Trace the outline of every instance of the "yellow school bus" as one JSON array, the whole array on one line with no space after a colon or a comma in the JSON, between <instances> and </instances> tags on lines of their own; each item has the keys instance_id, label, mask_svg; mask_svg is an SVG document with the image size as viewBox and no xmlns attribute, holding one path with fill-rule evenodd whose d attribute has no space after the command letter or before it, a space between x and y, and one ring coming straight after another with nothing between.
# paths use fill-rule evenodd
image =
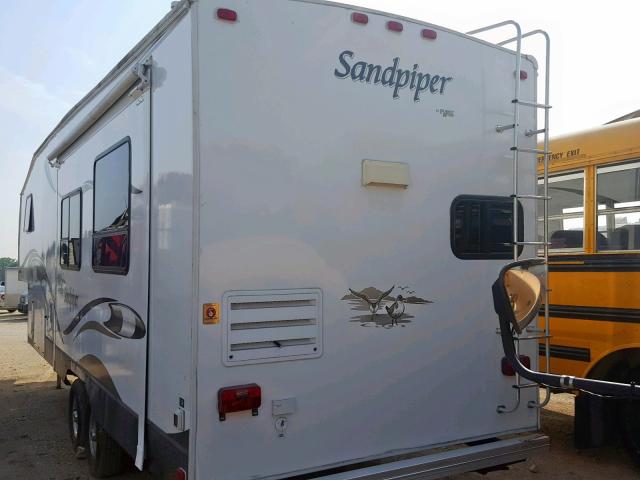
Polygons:
<instances>
[{"instance_id":1,"label":"yellow school bus","mask_svg":"<svg viewBox=\"0 0 640 480\"><path fill-rule=\"evenodd\" d=\"M640 119L631 119L573 134L558 137L550 141L549 184L549 280L550 342L551 372L612 381L640 381ZM630 445L640 459L640 433L636 433L637 439ZM631 422L623 415L623 423L638 432L638 420ZM540 344L541 365L544 365L545 344ZM539 158L540 174L543 164ZM538 188L542 192L542 179Z\"/></svg>"}]
</instances>

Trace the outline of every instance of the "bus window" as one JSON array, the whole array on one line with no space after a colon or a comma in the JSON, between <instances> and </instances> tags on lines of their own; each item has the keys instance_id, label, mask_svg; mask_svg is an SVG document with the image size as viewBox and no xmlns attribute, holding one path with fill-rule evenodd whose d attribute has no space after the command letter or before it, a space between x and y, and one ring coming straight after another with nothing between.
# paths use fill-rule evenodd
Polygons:
<instances>
[{"instance_id":1,"label":"bus window","mask_svg":"<svg viewBox=\"0 0 640 480\"><path fill-rule=\"evenodd\" d=\"M640 162L636 162L599 167L597 169L597 186L596 191L598 215L597 229L598 235L598 251L609 251L640 250Z\"/></svg>"},{"instance_id":2,"label":"bus window","mask_svg":"<svg viewBox=\"0 0 640 480\"><path fill-rule=\"evenodd\" d=\"M584 249L584 171L548 177L550 198L548 216L550 249L560 251L579 251ZM543 229L543 219L541 214L538 220L538 234L542 239ZM543 180L539 179L538 184L538 194L543 195ZM542 206L537 211L542 214Z\"/></svg>"}]
</instances>

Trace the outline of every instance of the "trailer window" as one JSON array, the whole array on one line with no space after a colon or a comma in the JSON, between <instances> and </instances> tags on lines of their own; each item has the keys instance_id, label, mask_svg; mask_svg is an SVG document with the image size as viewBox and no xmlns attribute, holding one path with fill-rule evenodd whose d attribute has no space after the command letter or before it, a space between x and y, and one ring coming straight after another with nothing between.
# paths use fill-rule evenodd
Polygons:
<instances>
[{"instance_id":1,"label":"trailer window","mask_svg":"<svg viewBox=\"0 0 640 480\"><path fill-rule=\"evenodd\" d=\"M597 247L599 251L608 251L640 250L640 162L636 161L629 163L598 167L596 178L597 185L596 192L598 216L597 233L599 239Z\"/></svg>"},{"instance_id":2,"label":"trailer window","mask_svg":"<svg viewBox=\"0 0 640 480\"><path fill-rule=\"evenodd\" d=\"M23 221L23 231L28 233L34 231L33 199L32 195L28 195L25 201L25 205Z\"/></svg>"},{"instance_id":3,"label":"trailer window","mask_svg":"<svg viewBox=\"0 0 640 480\"><path fill-rule=\"evenodd\" d=\"M60 257L61 268L79 270L81 266L81 226L82 204L82 193L80 189L63 198L61 204Z\"/></svg>"},{"instance_id":4,"label":"trailer window","mask_svg":"<svg viewBox=\"0 0 640 480\"><path fill-rule=\"evenodd\" d=\"M486 259L508 259L513 257L513 201L511 197L482 196L463 195L455 198L451 207L451 247L455 256L461 259L477 260ZM523 212L522 205L518 207L518 237L521 242L524 233ZM521 245L518 253L522 253Z\"/></svg>"},{"instance_id":5,"label":"trailer window","mask_svg":"<svg viewBox=\"0 0 640 480\"><path fill-rule=\"evenodd\" d=\"M130 205L130 140L127 138L108 150L97 158L94 165L94 214L93 237L93 269L97 272L120 274L126 274L129 266L129 239L130 231L129 227Z\"/></svg>"},{"instance_id":6,"label":"trailer window","mask_svg":"<svg viewBox=\"0 0 640 480\"><path fill-rule=\"evenodd\" d=\"M548 237L551 244L550 249L561 251L579 251L584 249L584 171L548 177L550 199L548 205L548 222L549 226ZM543 236L543 211L541 205L538 209L538 235L541 240ZM538 194L543 195L543 179L538 179Z\"/></svg>"}]
</instances>

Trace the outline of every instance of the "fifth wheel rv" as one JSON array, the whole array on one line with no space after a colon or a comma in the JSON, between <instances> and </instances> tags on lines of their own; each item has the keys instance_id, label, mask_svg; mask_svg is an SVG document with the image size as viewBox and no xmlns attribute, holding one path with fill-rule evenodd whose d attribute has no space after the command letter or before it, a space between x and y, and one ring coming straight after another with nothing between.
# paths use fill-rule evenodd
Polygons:
<instances>
[{"instance_id":1,"label":"fifth wheel rv","mask_svg":"<svg viewBox=\"0 0 640 480\"><path fill-rule=\"evenodd\" d=\"M436 477L516 462L546 448L549 440L539 433L538 388L519 385L505 361L490 294L491 282L513 256L535 257L536 220L534 195L536 188L536 61L522 53L520 27L512 20L467 34L389 14L321 1L183 0L65 116L35 153L21 194L20 277L29 283L28 340L70 388L68 420L73 449L78 457L87 456L92 475L105 476L119 472L129 456L140 469L177 478L227 480L313 478L331 480ZM514 29L513 50L487 42L474 35L498 27ZM518 354L537 368L537 343L521 341ZM520 190L513 198L514 159Z\"/></svg>"}]
</instances>

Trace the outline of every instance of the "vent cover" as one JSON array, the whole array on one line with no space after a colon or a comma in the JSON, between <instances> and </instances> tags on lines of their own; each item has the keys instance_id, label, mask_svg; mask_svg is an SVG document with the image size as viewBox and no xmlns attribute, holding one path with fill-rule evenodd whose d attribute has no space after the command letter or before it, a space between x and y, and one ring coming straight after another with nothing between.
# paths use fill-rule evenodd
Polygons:
<instances>
[{"instance_id":1,"label":"vent cover","mask_svg":"<svg viewBox=\"0 0 640 480\"><path fill-rule=\"evenodd\" d=\"M240 291L227 292L223 298L224 357L223 362L228 365L259 363L318 357L322 354L322 298L320 289L296 290Z\"/></svg>"}]
</instances>

